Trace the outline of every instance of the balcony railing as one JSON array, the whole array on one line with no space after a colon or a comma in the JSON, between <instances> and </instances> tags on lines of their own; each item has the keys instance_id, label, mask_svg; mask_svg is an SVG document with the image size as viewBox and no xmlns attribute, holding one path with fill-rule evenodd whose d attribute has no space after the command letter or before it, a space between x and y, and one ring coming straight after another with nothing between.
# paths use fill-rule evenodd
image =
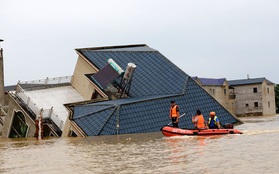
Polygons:
<instances>
[{"instance_id":1,"label":"balcony railing","mask_svg":"<svg viewBox=\"0 0 279 174\"><path fill-rule=\"evenodd\" d=\"M58 126L61 131L63 130L64 122L59 116L59 115L54 112L53 107L45 109L46 108L39 108L34 101L30 98L22 87L22 85L21 87L22 82L17 84L16 96L23 102L26 107L36 114L36 116L37 116L41 114L45 119L49 118L50 119ZM55 81L58 83L66 83L70 81L65 79L71 79L69 78L54 78L50 80L45 80L44 83L42 83L44 81L39 80L39 81L36 81L24 82L24 84L38 84L38 82L41 82L42 85L43 84L55 84L54 81ZM67 77L69 77L68 75Z\"/></svg>"},{"instance_id":2,"label":"balcony railing","mask_svg":"<svg viewBox=\"0 0 279 174\"><path fill-rule=\"evenodd\" d=\"M73 76L63 76L61 77L57 77L51 78L47 77L46 79L37 80L27 81L20 81L17 83L22 84L36 84L36 85L40 84L45 85L54 84L69 83L71 81L72 77Z\"/></svg>"}]
</instances>

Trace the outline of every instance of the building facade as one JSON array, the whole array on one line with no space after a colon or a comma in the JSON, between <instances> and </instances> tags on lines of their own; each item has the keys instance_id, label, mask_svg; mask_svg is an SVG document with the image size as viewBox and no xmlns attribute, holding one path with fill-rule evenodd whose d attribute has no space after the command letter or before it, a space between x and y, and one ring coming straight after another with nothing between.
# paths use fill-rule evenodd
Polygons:
<instances>
[{"instance_id":1,"label":"building facade","mask_svg":"<svg viewBox=\"0 0 279 174\"><path fill-rule=\"evenodd\" d=\"M195 81L225 108L229 111L234 115L239 116L262 116L275 115L276 113L274 84L265 78L244 79L227 81L225 78L216 79L210 78L206 78L192 77Z\"/></svg>"},{"instance_id":2,"label":"building facade","mask_svg":"<svg viewBox=\"0 0 279 174\"><path fill-rule=\"evenodd\" d=\"M224 78L217 79L209 78L205 78L193 77L197 83L201 85L203 88L204 89L224 107L227 109L229 109L229 85L226 79Z\"/></svg>"},{"instance_id":3,"label":"building facade","mask_svg":"<svg viewBox=\"0 0 279 174\"><path fill-rule=\"evenodd\" d=\"M266 116L269 115L275 115L276 113L275 96L274 83L271 82L265 78L255 78L253 79L249 79L233 80L229 81L229 83L230 87L234 88L235 95L236 115L239 116L260 115Z\"/></svg>"}]
</instances>

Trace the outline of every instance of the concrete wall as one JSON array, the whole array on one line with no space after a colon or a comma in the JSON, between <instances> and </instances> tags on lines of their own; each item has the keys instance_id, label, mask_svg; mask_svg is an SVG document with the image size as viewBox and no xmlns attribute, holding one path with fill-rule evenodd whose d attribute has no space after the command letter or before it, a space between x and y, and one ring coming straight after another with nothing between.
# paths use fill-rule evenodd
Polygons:
<instances>
[{"instance_id":1,"label":"concrete wall","mask_svg":"<svg viewBox=\"0 0 279 174\"><path fill-rule=\"evenodd\" d=\"M276 114L276 110L275 95L275 91L274 87L275 88L273 84L270 84L268 85L265 80L264 83L262 85L262 95L263 95L262 99L263 115L274 115Z\"/></svg>"},{"instance_id":2,"label":"concrete wall","mask_svg":"<svg viewBox=\"0 0 279 174\"><path fill-rule=\"evenodd\" d=\"M255 84L249 85L235 86L236 96L236 109L237 107L236 114L239 115L261 115L265 116L266 115L275 115L276 113L275 104L275 100L274 85L267 85L267 84L265 80L262 84ZM257 89L257 92L254 92L254 88ZM258 106L255 105L255 103L258 103Z\"/></svg>"},{"instance_id":3,"label":"concrete wall","mask_svg":"<svg viewBox=\"0 0 279 174\"><path fill-rule=\"evenodd\" d=\"M235 99L236 97L234 89L229 89L229 99L228 110L234 115L236 115L236 100Z\"/></svg>"},{"instance_id":4,"label":"concrete wall","mask_svg":"<svg viewBox=\"0 0 279 174\"><path fill-rule=\"evenodd\" d=\"M203 86L204 89L213 97L225 108L228 110L229 108L229 90L228 85L223 85L225 86Z\"/></svg>"},{"instance_id":5,"label":"concrete wall","mask_svg":"<svg viewBox=\"0 0 279 174\"><path fill-rule=\"evenodd\" d=\"M236 95L236 114L241 116L241 115L245 116L246 115L262 115L263 110L262 109L262 91L261 84L253 84L251 85L246 85L238 86L234 86ZM255 94L253 90L255 87L257 90L257 92ZM259 103L258 104L258 107L255 107L255 102Z\"/></svg>"},{"instance_id":6,"label":"concrete wall","mask_svg":"<svg viewBox=\"0 0 279 174\"><path fill-rule=\"evenodd\" d=\"M89 62L80 56L79 56L77 61L73 76L71 83L74 88L83 96L85 100L90 100L94 91L94 87L91 82L87 78L85 75L85 74L89 74L96 73L97 71L97 69Z\"/></svg>"}]
</instances>

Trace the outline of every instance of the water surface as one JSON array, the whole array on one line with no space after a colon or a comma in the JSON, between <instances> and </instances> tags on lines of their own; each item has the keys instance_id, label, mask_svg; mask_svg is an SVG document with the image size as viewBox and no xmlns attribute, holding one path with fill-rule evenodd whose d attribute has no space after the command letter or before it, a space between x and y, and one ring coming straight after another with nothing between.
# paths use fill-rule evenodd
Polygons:
<instances>
[{"instance_id":1,"label":"water surface","mask_svg":"<svg viewBox=\"0 0 279 174\"><path fill-rule=\"evenodd\" d=\"M134 134L115 136L85 137L87 138L50 138L42 140L37 140L33 138L21 139L12 139L0 138L0 173L71 173L94 173L98 174L113 173L127 174L136 173L179 173L196 174L237 173L241 174L258 173L277 174L279 170L279 115L268 117L246 117L240 119L246 123L235 127L245 133L241 135L222 135L202 137L194 136L164 137L160 132L141 134Z\"/></svg>"}]
</instances>

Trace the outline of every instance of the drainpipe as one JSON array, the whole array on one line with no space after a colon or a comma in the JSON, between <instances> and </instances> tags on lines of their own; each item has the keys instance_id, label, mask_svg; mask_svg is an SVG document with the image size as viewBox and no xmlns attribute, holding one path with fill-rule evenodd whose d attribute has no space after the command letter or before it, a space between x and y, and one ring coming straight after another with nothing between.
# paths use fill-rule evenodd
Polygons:
<instances>
[{"instance_id":1,"label":"drainpipe","mask_svg":"<svg viewBox=\"0 0 279 174\"><path fill-rule=\"evenodd\" d=\"M0 47L0 106L4 106L5 105L5 101L4 97L5 97L4 80L4 69L3 54L3 49L1 48L1 44ZM5 40L0 39L0 42L2 42Z\"/></svg>"}]
</instances>

